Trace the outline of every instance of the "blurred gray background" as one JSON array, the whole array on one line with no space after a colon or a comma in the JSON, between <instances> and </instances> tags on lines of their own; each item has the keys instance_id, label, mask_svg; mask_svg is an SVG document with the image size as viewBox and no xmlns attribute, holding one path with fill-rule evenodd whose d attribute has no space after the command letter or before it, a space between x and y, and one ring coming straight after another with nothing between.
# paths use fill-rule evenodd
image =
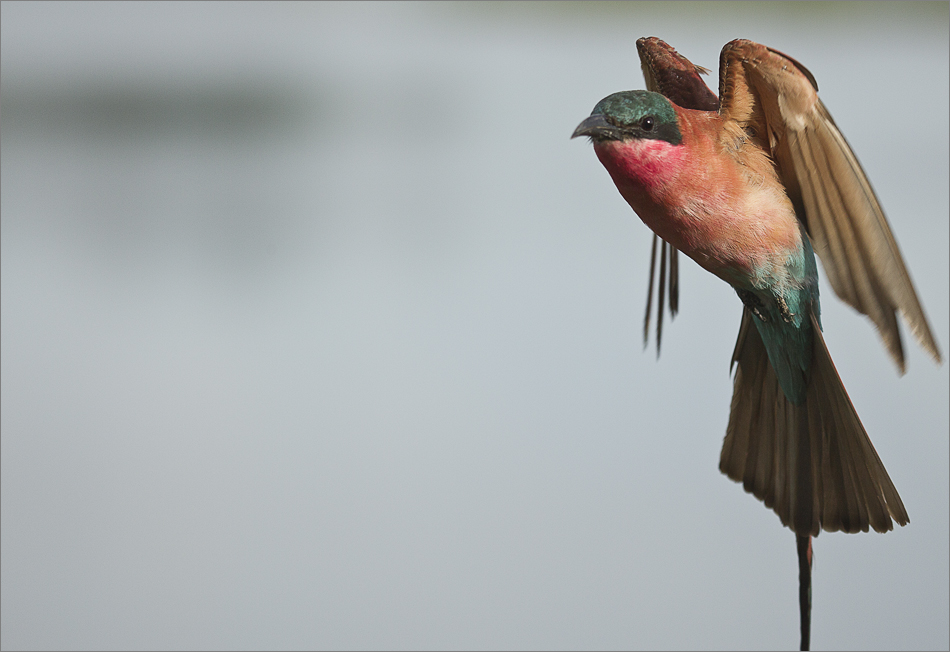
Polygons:
<instances>
[{"instance_id":1,"label":"blurred gray background","mask_svg":"<svg viewBox=\"0 0 950 652\"><path fill-rule=\"evenodd\" d=\"M731 394L730 361L741 305L727 285L684 259L680 316L667 329L661 359L641 341L651 234L618 194L585 140L568 137L599 99L614 91L644 87L634 39L656 34L717 76L719 49L732 38L750 38L790 54L815 73L825 103L862 161L885 207L943 351L948 353L948 3L840 4L58 4L2 3L2 645L3 649L272 648L793 648L798 642L795 539L773 513L717 471ZM908 336L908 375L899 379L870 323L842 304L823 284L825 336L846 386L911 515L912 524L887 535L822 534L815 542L813 646L832 649L948 649L948 365L936 366Z\"/></svg>"}]
</instances>

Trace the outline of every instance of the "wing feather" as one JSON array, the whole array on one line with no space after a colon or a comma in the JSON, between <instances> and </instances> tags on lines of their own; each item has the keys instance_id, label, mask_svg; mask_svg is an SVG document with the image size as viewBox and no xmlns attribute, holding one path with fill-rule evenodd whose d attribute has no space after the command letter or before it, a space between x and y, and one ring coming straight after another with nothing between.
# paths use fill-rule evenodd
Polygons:
<instances>
[{"instance_id":1,"label":"wing feather","mask_svg":"<svg viewBox=\"0 0 950 652\"><path fill-rule=\"evenodd\" d=\"M742 39L726 44L720 58L720 113L725 120L724 130L733 141L740 130L768 149L782 181L805 226L837 296L873 320L889 353L903 374L905 362L896 312L900 311L920 345L939 362L942 358L897 244L879 202L859 162L819 98L813 76L800 64L776 51Z\"/></svg>"}]
</instances>

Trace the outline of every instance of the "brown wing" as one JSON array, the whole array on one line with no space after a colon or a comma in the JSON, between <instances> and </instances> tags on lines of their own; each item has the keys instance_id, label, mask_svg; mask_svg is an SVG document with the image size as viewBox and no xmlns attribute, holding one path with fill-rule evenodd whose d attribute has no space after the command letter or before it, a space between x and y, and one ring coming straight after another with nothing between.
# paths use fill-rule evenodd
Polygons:
<instances>
[{"instance_id":1,"label":"brown wing","mask_svg":"<svg viewBox=\"0 0 950 652\"><path fill-rule=\"evenodd\" d=\"M940 353L895 240L882 209L856 157L818 97L814 77L800 64L783 54L747 40L734 40L723 48L720 60L720 113L726 120L726 131L737 143L747 138L764 149L775 162L780 177L806 228L837 296L873 320L890 354L902 373L906 366L896 314L900 310L921 346L940 362Z\"/></svg>"},{"instance_id":2,"label":"brown wing","mask_svg":"<svg viewBox=\"0 0 950 652\"><path fill-rule=\"evenodd\" d=\"M637 47L641 61L641 65L648 90L661 93L680 107L701 110L718 111L718 99L701 78L700 74L708 74L708 70L693 64L665 42L655 37L645 37L637 40ZM657 350L658 356L661 343L664 308L663 304L667 275L669 279L669 308L672 317L678 313L678 250L654 234L651 256L647 303L644 324L644 346L647 342L651 315L655 274L657 263L657 244L660 243L657 331Z\"/></svg>"},{"instance_id":3,"label":"brown wing","mask_svg":"<svg viewBox=\"0 0 950 652\"><path fill-rule=\"evenodd\" d=\"M637 47L648 90L660 93L682 108L710 111L718 111L719 103L717 96L710 90L700 76L710 72L706 69L695 65L662 40L655 37L645 37L637 40Z\"/></svg>"}]
</instances>

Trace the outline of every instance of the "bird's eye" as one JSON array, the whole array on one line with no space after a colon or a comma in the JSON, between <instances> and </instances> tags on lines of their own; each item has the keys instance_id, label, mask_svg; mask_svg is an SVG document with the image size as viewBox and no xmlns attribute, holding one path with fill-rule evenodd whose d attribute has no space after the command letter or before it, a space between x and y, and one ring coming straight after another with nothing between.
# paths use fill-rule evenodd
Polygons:
<instances>
[{"instance_id":1,"label":"bird's eye","mask_svg":"<svg viewBox=\"0 0 950 652\"><path fill-rule=\"evenodd\" d=\"M652 131L655 125L654 117L648 116L641 119L640 124L640 128L644 131Z\"/></svg>"}]
</instances>

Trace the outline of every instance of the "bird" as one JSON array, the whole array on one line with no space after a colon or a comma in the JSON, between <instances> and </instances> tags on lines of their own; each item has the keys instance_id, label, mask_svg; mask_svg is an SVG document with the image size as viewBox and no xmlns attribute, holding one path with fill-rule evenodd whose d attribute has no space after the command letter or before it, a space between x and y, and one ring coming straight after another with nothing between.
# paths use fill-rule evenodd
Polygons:
<instances>
[{"instance_id":1,"label":"bird","mask_svg":"<svg viewBox=\"0 0 950 652\"><path fill-rule=\"evenodd\" d=\"M733 392L719 470L758 498L795 534L799 561L801 650L810 646L812 537L824 532L886 532L911 520L840 379L822 335L816 253L836 295L871 320L901 375L906 365L898 318L899 313L922 348L940 365L941 354L884 212L857 158L820 99L815 78L800 62L774 49L741 38L727 43L720 53L718 98L699 77L708 73L657 37L644 37L636 41L647 89L617 92L602 99L572 133L572 138L587 136L622 197L654 233L644 337L648 336L657 242L661 242L657 345L659 350L667 264L669 268L670 310L675 316L678 305L678 251L730 285L742 304L741 324L732 355Z\"/></svg>"}]
</instances>

